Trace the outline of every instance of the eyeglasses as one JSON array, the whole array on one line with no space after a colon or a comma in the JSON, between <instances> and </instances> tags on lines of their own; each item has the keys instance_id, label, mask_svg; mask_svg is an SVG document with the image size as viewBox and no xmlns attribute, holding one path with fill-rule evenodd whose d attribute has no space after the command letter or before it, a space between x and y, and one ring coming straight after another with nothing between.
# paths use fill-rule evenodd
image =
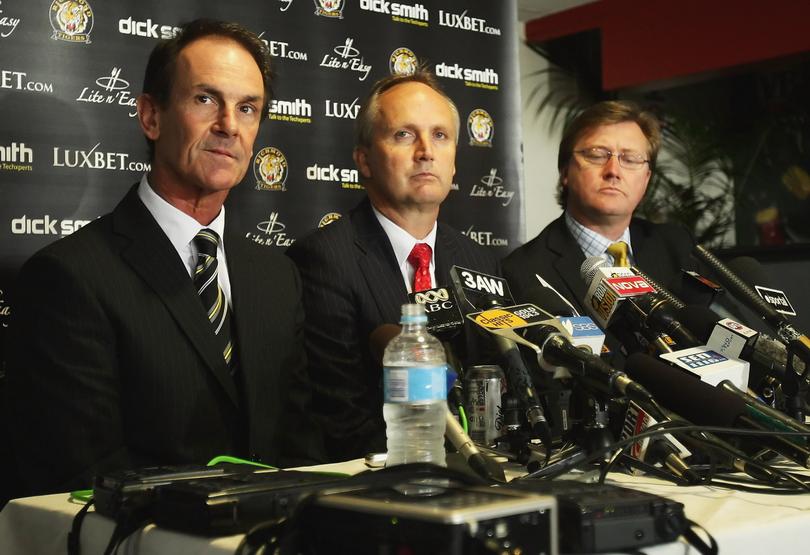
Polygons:
<instances>
[{"instance_id":1,"label":"eyeglasses","mask_svg":"<svg viewBox=\"0 0 810 555\"><path fill-rule=\"evenodd\" d=\"M645 164L649 162L641 153L630 151L626 151L614 153L605 148L599 147L594 147L575 151L575 153L580 155L587 163L597 166L605 166L614 155L617 159L620 166L626 169L635 170L639 169Z\"/></svg>"}]
</instances>

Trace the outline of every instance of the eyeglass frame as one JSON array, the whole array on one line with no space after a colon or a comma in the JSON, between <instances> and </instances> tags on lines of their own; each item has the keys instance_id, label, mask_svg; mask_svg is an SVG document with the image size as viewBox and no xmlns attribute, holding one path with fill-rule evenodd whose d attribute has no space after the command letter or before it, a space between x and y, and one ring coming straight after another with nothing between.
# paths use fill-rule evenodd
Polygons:
<instances>
[{"instance_id":1,"label":"eyeglass frame","mask_svg":"<svg viewBox=\"0 0 810 555\"><path fill-rule=\"evenodd\" d=\"M623 157L628 154L640 154L634 151L630 151L614 152L604 147L591 147L573 151L573 154L578 154L582 155L587 163L594 166L603 167L615 156L620 166L625 169L634 170L640 170L645 163L649 166L650 160L646 159L641 160L638 166L629 166L625 165L626 161ZM600 151L608 154L607 159L602 163L587 159L584 155L590 151Z\"/></svg>"}]
</instances>

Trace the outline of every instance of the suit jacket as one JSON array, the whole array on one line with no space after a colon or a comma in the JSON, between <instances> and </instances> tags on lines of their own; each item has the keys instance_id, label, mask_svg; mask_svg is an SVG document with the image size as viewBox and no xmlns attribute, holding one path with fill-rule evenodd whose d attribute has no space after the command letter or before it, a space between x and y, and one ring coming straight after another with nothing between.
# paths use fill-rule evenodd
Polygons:
<instances>
[{"instance_id":1,"label":"suit jacket","mask_svg":"<svg viewBox=\"0 0 810 555\"><path fill-rule=\"evenodd\" d=\"M385 450L385 427L382 415L383 396L381 364L369 352L369 335L383 323L399 323L402 304L409 302L405 285L389 240L373 212L367 197L345 217L294 243L286 252L299 267L304 284L304 300L307 323L307 353L313 390L313 408L324 435L328 455L331 460L345 460L362 456L368 452ZM436 278L439 285L450 285L449 270L453 264L492 274L498 274L497 262L488 250L446 225L438 223L435 248ZM477 353L469 352L458 356L478 362Z\"/></svg>"},{"instance_id":2,"label":"suit jacket","mask_svg":"<svg viewBox=\"0 0 810 555\"><path fill-rule=\"evenodd\" d=\"M173 246L138 197L135 186L112 212L35 254L22 268L16 294L7 355L8 401L16 433L16 455L30 492L57 491L89 486L95 473L121 468L157 464L204 463L218 454L232 454L274 464L318 459L318 439L304 423L307 401L300 277L289 259L244 240L227 222L224 236L232 293L234 327L239 370L235 378L229 374L196 290ZM295 426L295 436L286 435Z\"/></svg>"}]
</instances>

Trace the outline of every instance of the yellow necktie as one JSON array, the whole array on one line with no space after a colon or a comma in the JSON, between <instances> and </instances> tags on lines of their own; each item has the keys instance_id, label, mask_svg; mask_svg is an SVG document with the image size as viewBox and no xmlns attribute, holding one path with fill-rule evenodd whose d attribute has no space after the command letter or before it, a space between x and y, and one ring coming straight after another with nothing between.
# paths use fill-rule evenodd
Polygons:
<instances>
[{"instance_id":1,"label":"yellow necktie","mask_svg":"<svg viewBox=\"0 0 810 555\"><path fill-rule=\"evenodd\" d=\"M629 267L628 252L628 246L624 241L620 241L611 244L607 249L607 253L613 257L615 265L619 267Z\"/></svg>"}]
</instances>

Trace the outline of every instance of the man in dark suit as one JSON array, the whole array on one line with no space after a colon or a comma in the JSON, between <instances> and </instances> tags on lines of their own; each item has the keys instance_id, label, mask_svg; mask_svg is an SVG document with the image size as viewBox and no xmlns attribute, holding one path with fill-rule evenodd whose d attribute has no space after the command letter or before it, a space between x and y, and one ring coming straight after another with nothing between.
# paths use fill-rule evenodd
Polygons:
<instances>
[{"instance_id":1,"label":"man in dark suit","mask_svg":"<svg viewBox=\"0 0 810 555\"><path fill-rule=\"evenodd\" d=\"M139 121L150 148L152 168L112 212L34 255L21 270L8 346L8 400L15 429L14 445L26 494L88 487L95 473L143 465L204 463L216 455L229 454L272 464L318 458L319 438L305 423L307 398L300 280L292 262L243 240L225 217L224 202L230 190L242 180L252 157L252 147L270 97L270 64L265 44L237 24L200 20L190 23L173 39L159 44L151 54L138 107Z\"/></svg>"},{"instance_id":2,"label":"man in dark suit","mask_svg":"<svg viewBox=\"0 0 810 555\"><path fill-rule=\"evenodd\" d=\"M503 262L503 270L517 300L531 301L531 290L539 285L538 276L551 285L585 315L583 302L588 287L580 275L580 267L587 257L603 255L611 265L619 265L621 249L626 250L627 262L638 267L665 287L677 293L681 268L692 269L695 263L689 258L694 242L685 228L672 224L655 224L632 216L646 191L655 163L661 140L660 126L654 115L629 102L607 101L592 106L580 114L565 130L558 152L558 200L565 213L551 223L536 237L511 253Z\"/></svg>"},{"instance_id":3,"label":"man in dark suit","mask_svg":"<svg viewBox=\"0 0 810 555\"><path fill-rule=\"evenodd\" d=\"M385 426L382 415L383 397L381 364L370 353L369 336L379 325L398 323L402 304L408 303L408 293L426 286L450 285L449 270L453 264L497 274L497 263L488 251L443 223L437 223L440 206L450 191L455 168L455 157L459 128L458 111L431 74L421 70L410 76L392 76L377 82L361 108L356 123L354 158L368 196L346 216L296 243L287 251L300 269L304 283L304 300L307 317L307 350L313 390L313 409L324 433L329 459L344 460L385 449ZM421 267L416 252L427 252ZM477 361L474 354L467 352L467 360Z\"/></svg>"}]
</instances>

